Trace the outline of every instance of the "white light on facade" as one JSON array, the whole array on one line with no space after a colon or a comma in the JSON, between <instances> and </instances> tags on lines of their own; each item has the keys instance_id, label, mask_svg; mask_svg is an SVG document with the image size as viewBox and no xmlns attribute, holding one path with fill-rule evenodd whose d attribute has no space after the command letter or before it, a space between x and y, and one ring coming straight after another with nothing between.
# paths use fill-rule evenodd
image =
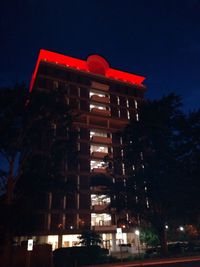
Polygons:
<instances>
[{"instance_id":1,"label":"white light on facade","mask_svg":"<svg viewBox=\"0 0 200 267\"><path fill-rule=\"evenodd\" d=\"M135 230L135 235L139 236L140 235L140 231L139 230Z\"/></svg>"}]
</instances>

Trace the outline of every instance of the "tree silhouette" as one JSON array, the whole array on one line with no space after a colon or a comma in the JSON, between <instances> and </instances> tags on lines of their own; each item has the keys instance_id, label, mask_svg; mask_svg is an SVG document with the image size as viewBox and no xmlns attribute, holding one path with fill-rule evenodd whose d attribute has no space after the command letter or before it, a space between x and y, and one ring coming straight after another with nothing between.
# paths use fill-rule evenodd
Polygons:
<instances>
[{"instance_id":1,"label":"tree silhouette","mask_svg":"<svg viewBox=\"0 0 200 267\"><path fill-rule=\"evenodd\" d=\"M163 254L167 254L167 248L165 224L172 218L179 216L183 216L182 212L182 192L180 191L182 176L182 171L178 153L180 148L181 140L181 128L185 120L184 116L180 109L181 105L180 98L173 93L159 100L146 102L142 107L140 111L140 120L132 122L126 129L124 135L127 145L125 148L125 162L134 169L128 180L128 193L132 199L131 203L133 212L140 215L141 218L150 223L157 233L162 247Z\"/></svg>"},{"instance_id":2,"label":"tree silhouette","mask_svg":"<svg viewBox=\"0 0 200 267\"><path fill-rule=\"evenodd\" d=\"M3 207L4 216L3 225L5 229L4 237L4 253L5 267L9 266L9 262L12 238L14 228L13 225L18 219L14 216L14 212L21 204L27 212L31 210L28 206L39 193L53 191L58 191L59 189L66 190L67 184L63 177L61 166L67 158L67 151L71 150L68 155L73 155L73 135L69 131L72 120L72 116L66 101L64 88L59 88L59 91L33 91L30 95L24 85L18 85L14 88L1 90L1 96L0 100L1 104L0 117L1 126L0 131L0 155L6 164L2 164L0 173L1 175L1 185L2 193L5 197L5 201Z\"/></svg>"},{"instance_id":3,"label":"tree silhouette","mask_svg":"<svg viewBox=\"0 0 200 267\"><path fill-rule=\"evenodd\" d=\"M87 231L83 231L81 235L78 237L80 241L79 243L84 246L88 246L87 247L96 245L100 245L102 243L102 239L100 235L94 231L90 230L85 230Z\"/></svg>"}]
</instances>

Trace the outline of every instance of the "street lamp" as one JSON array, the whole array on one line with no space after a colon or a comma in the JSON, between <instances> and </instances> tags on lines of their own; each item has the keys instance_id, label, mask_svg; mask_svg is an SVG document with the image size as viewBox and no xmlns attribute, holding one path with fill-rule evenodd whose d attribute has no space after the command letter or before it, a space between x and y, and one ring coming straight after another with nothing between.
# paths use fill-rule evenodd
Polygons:
<instances>
[{"instance_id":1,"label":"street lamp","mask_svg":"<svg viewBox=\"0 0 200 267\"><path fill-rule=\"evenodd\" d=\"M182 226L180 226L179 229L182 233L184 231L184 227Z\"/></svg>"},{"instance_id":2,"label":"street lamp","mask_svg":"<svg viewBox=\"0 0 200 267\"><path fill-rule=\"evenodd\" d=\"M140 232L137 228L135 231L135 235L137 236L137 241L138 251L138 255L140 259L140 239L139 241Z\"/></svg>"},{"instance_id":3,"label":"street lamp","mask_svg":"<svg viewBox=\"0 0 200 267\"><path fill-rule=\"evenodd\" d=\"M139 230L135 230L136 237L137 235L139 238L140 232Z\"/></svg>"}]
</instances>

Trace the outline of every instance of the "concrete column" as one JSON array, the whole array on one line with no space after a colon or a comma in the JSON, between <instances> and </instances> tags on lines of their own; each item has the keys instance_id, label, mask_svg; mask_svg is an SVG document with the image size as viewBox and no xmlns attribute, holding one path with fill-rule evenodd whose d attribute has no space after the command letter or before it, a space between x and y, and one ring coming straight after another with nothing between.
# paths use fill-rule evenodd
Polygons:
<instances>
[{"instance_id":1,"label":"concrete column","mask_svg":"<svg viewBox=\"0 0 200 267\"><path fill-rule=\"evenodd\" d=\"M112 233L112 251L116 251L117 250L116 245L116 233Z\"/></svg>"},{"instance_id":2,"label":"concrete column","mask_svg":"<svg viewBox=\"0 0 200 267\"><path fill-rule=\"evenodd\" d=\"M62 246L62 241L63 237L62 239L62 234L59 234L58 237L58 248L61 248Z\"/></svg>"}]
</instances>

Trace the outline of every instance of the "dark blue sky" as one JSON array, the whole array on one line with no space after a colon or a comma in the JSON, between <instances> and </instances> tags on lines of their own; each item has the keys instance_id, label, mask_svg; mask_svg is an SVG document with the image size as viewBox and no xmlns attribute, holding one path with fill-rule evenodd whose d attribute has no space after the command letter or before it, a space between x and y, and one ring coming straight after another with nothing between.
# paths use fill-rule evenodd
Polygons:
<instances>
[{"instance_id":1,"label":"dark blue sky","mask_svg":"<svg viewBox=\"0 0 200 267\"><path fill-rule=\"evenodd\" d=\"M158 98L172 91L183 96L184 110L190 110L199 107L200 91L200 0L125 0L121 1L115 0L75 0L71 1L65 0L2 0L5 1L1 7L0 26L1 35L0 46L0 86L22 81L29 81L33 70L39 49L43 48L64 54L84 59L90 54L97 53L105 57L110 63L112 67L147 76L146 83L148 89L147 97Z\"/></svg>"}]
</instances>

